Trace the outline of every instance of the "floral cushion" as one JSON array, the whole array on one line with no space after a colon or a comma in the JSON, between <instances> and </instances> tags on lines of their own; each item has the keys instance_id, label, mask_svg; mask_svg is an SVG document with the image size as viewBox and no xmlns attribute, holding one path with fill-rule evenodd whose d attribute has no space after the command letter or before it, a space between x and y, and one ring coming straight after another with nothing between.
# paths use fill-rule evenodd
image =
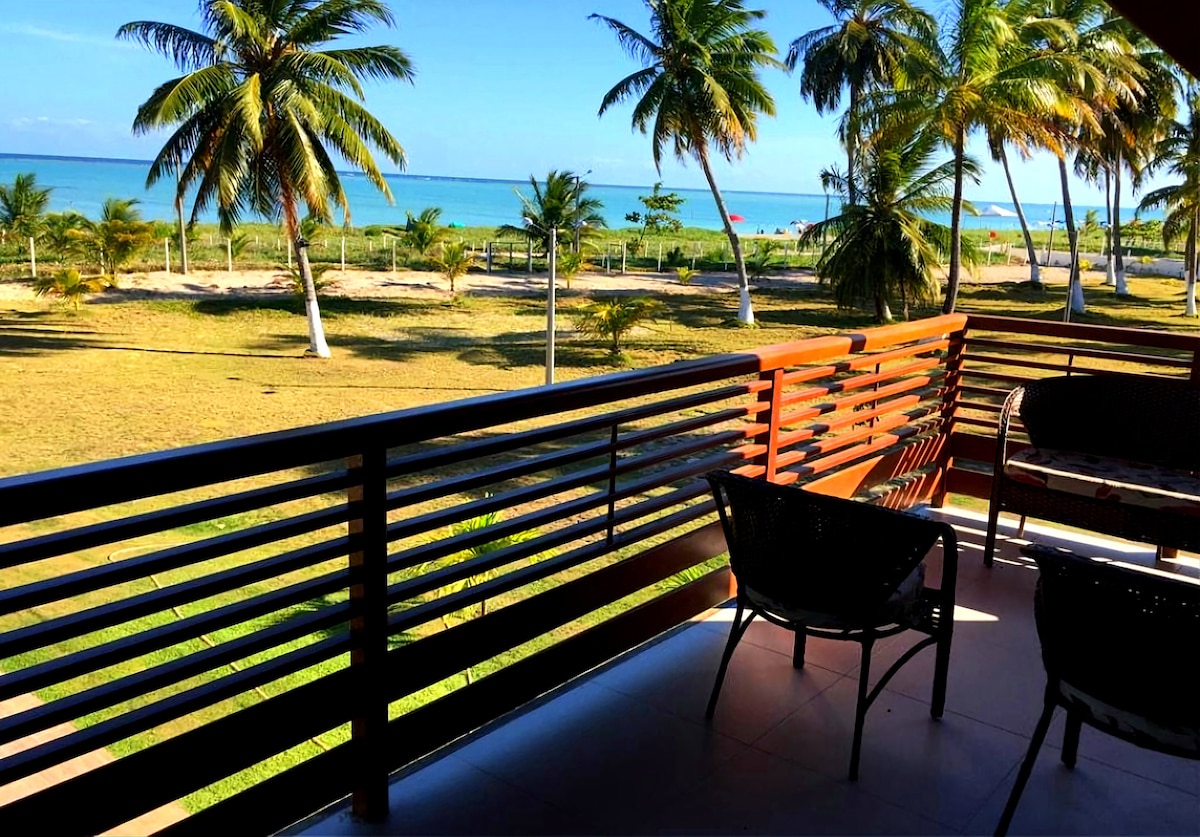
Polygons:
<instances>
[{"instance_id":1,"label":"floral cushion","mask_svg":"<svg viewBox=\"0 0 1200 837\"><path fill-rule=\"evenodd\" d=\"M1200 474L1132 461L1049 449L1026 448L1012 456L1005 465L1005 475L1014 481L1072 494L1164 510L1200 517Z\"/></svg>"}]
</instances>

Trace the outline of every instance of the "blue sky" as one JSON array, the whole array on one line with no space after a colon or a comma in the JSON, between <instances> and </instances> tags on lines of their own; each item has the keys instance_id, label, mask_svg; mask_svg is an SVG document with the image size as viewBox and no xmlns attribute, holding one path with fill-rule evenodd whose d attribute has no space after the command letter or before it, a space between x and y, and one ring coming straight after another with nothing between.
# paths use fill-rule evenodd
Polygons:
<instances>
[{"instance_id":1,"label":"blue sky","mask_svg":"<svg viewBox=\"0 0 1200 837\"><path fill-rule=\"evenodd\" d=\"M391 0L398 28L371 32L361 43L394 43L407 51L418 69L416 85L369 86L368 105L407 149L411 174L519 179L554 168L593 170L593 182L647 186L656 180L648 138L630 131L628 107L597 117L600 98L614 83L635 68L607 29L586 18L592 11L612 16L645 31L648 17L641 0ZM146 159L154 155L162 137L133 137L129 129L137 107L174 70L164 59L111 37L122 23L143 18L196 26L196 0L40 0L34 4L5 0L0 25L0 78L5 79L0 116L0 152ZM796 79L778 71L763 76L777 103L778 117L761 121L759 140L739 163L717 169L722 188L820 194L819 170L845 158L834 136L834 118L820 116L798 96ZM768 30L783 53L792 39L831 20L812 0L762 0ZM1047 155L1016 167L1017 188L1022 200L1047 204L1060 199L1056 161ZM982 184L968 187L968 197L980 202L1009 200L1000 167L988 164ZM673 187L706 187L698 166L665 162L661 179ZM1081 204L1102 204L1102 193L1076 181L1072 196ZM973 152L983 157L983 146L976 138Z\"/></svg>"}]
</instances>

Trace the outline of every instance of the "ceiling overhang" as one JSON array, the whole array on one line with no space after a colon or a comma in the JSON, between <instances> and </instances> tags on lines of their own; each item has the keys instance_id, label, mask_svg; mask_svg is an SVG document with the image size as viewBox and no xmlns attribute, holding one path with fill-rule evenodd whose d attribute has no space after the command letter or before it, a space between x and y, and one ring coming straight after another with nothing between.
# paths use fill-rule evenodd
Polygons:
<instances>
[{"instance_id":1,"label":"ceiling overhang","mask_svg":"<svg viewBox=\"0 0 1200 837\"><path fill-rule=\"evenodd\" d=\"M1108 0L1109 4L1160 46L1194 77L1200 78L1200 41L1198 41L1194 15L1197 11L1192 0Z\"/></svg>"}]
</instances>

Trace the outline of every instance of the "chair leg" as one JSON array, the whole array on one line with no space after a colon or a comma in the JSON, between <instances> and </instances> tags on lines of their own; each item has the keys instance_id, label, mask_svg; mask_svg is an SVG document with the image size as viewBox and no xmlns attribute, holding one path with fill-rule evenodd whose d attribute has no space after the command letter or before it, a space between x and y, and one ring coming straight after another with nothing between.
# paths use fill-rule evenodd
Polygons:
<instances>
[{"instance_id":1,"label":"chair leg","mask_svg":"<svg viewBox=\"0 0 1200 837\"><path fill-rule=\"evenodd\" d=\"M984 551L984 564L987 568L993 566L994 555L997 537L999 512L999 504L994 500L990 503L987 529L985 538Z\"/></svg>"},{"instance_id":2,"label":"chair leg","mask_svg":"<svg viewBox=\"0 0 1200 837\"><path fill-rule=\"evenodd\" d=\"M858 780L862 734L866 715L870 668L870 662L874 639L868 636L862 643L862 660L860 670L858 693L855 716L855 723L849 772L849 780L854 782Z\"/></svg>"},{"instance_id":3,"label":"chair leg","mask_svg":"<svg viewBox=\"0 0 1200 837\"><path fill-rule=\"evenodd\" d=\"M707 719L712 719L731 657L738 643L756 614L751 610L743 623L742 616L744 609L743 602L738 598L736 610L730 633L718 670L711 695L705 713Z\"/></svg>"},{"instance_id":4,"label":"chair leg","mask_svg":"<svg viewBox=\"0 0 1200 837\"><path fill-rule=\"evenodd\" d=\"M797 625L794 633L793 668L801 670L804 666L807 633L803 625Z\"/></svg>"},{"instance_id":5,"label":"chair leg","mask_svg":"<svg viewBox=\"0 0 1200 837\"><path fill-rule=\"evenodd\" d=\"M931 717L937 719L941 718L944 712L952 638L951 628L953 615L943 613L942 620L950 619L942 628L936 646L935 670L931 703Z\"/></svg>"},{"instance_id":6,"label":"chair leg","mask_svg":"<svg viewBox=\"0 0 1200 837\"><path fill-rule=\"evenodd\" d=\"M1062 762L1069 769L1074 769L1076 764L1078 747L1082 724L1081 716L1076 712L1067 711L1066 726L1063 743Z\"/></svg>"},{"instance_id":7,"label":"chair leg","mask_svg":"<svg viewBox=\"0 0 1200 837\"><path fill-rule=\"evenodd\" d=\"M1021 515L1015 535L1018 538L1023 538L1025 533L1027 518L1025 515Z\"/></svg>"},{"instance_id":8,"label":"chair leg","mask_svg":"<svg viewBox=\"0 0 1200 837\"><path fill-rule=\"evenodd\" d=\"M1055 704L1047 698L1044 709L1035 729L1028 752L1018 772L1017 778L995 832L996 837L1004 837L1007 833L1021 796L1030 776L1039 751L1045 739L1052 718Z\"/></svg>"}]
</instances>

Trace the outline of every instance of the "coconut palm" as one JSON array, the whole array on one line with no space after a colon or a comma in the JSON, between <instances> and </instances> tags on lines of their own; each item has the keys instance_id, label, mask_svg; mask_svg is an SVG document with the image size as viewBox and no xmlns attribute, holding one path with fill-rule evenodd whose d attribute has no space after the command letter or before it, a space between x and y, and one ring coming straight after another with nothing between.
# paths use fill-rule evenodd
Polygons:
<instances>
[{"instance_id":1,"label":"coconut palm","mask_svg":"<svg viewBox=\"0 0 1200 837\"><path fill-rule=\"evenodd\" d=\"M44 232L45 215L52 188L38 188L35 173L19 173L12 184L0 184L0 228L27 240L30 258L31 274L35 280L37 275L35 242Z\"/></svg>"},{"instance_id":2,"label":"coconut palm","mask_svg":"<svg viewBox=\"0 0 1200 837\"><path fill-rule=\"evenodd\" d=\"M1157 145L1165 135L1176 115L1179 86L1171 60L1151 41L1113 12L1106 11L1106 22L1118 29L1136 56L1137 67L1131 70L1137 82L1130 90L1130 95L1118 98L1099 112L1097 125L1090 131L1083 131L1075 163L1075 172L1095 182L1103 180L1109 212L1111 241L1108 267L1117 295L1128 295L1122 246L1121 199L1123 174L1127 171L1135 191L1141 187L1146 169Z\"/></svg>"},{"instance_id":3,"label":"coconut palm","mask_svg":"<svg viewBox=\"0 0 1200 837\"><path fill-rule=\"evenodd\" d=\"M63 212L48 213L45 217L44 228L42 239L47 244L59 263L66 261L69 257L77 253L79 249L79 242L72 231L84 229L87 220L84 215L74 210L68 210Z\"/></svg>"},{"instance_id":4,"label":"coconut palm","mask_svg":"<svg viewBox=\"0 0 1200 837\"><path fill-rule=\"evenodd\" d=\"M353 165L391 201L390 189L373 157L372 146L402 169L405 151L387 129L363 105L365 80L413 80L413 68L405 53L393 45L340 47L331 43L342 36L365 32L374 24L392 26L394 19L384 0L200 0L201 32L147 20L125 24L117 36L136 41L170 58L183 75L159 86L139 109L133 125L135 133L174 129L149 169L147 184L178 175L178 193L196 189L192 220L213 204L226 236L248 212L281 221L295 249L304 285L311 354L328 357L305 239L300 231L301 203L314 215L330 220L334 206L342 211L344 225L349 223L349 206L336 167L335 156Z\"/></svg>"},{"instance_id":5,"label":"coconut palm","mask_svg":"<svg viewBox=\"0 0 1200 837\"><path fill-rule=\"evenodd\" d=\"M452 294L456 293L456 280L467 274L474 262L474 256L467 249L463 242L442 244L433 260L433 265L443 276L448 282Z\"/></svg>"},{"instance_id":6,"label":"coconut palm","mask_svg":"<svg viewBox=\"0 0 1200 837\"><path fill-rule=\"evenodd\" d=\"M98 293L113 285L107 276L82 276L78 270L69 268L38 279L34 284L35 294L40 297L49 296L58 299L62 304L71 306L73 310L78 311L85 295Z\"/></svg>"},{"instance_id":7,"label":"coconut palm","mask_svg":"<svg viewBox=\"0 0 1200 837\"><path fill-rule=\"evenodd\" d=\"M1160 188L1145 195L1139 206L1139 212L1148 209L1164 209L1165 219L1162 226L1163 241L1168 243L1182 235L1186 236L1185 254L1186 268L1186 317L1197 317L1196 293L1198 248L1197 240L1200 233L1200 91L1193 87L1187 94L1187 122L1173 122L1167 135L1159 145L1155 157L1149 162L1152 171L1163 170L1181 179L1181 182Z\"/></svg>"},{"instance_id":8,"label":"coconut palm","mask_svg":"<svg viewBox=\"0 0 1200 837\"><path fill-rule=\"evenodd\" d=\"M1143 92L1139 80L1144 74L1128 36L1130 29L1124 21L1110 13L1104 0L1015 0L1018 15L1024 15L1028 23L1022 34L1032 59L1042 57L1059 65L1058 88L1071 105L1055 118L1056 126L1070 145L1086 146L1090 138L1103 134L1102 119L1124 103L1131 102ZM1085 309L1078 263L1078 234L1071 195L1065 148L1057 151L1063 200L1063 217L1072 256L1066 316Z\"/></svg>"},{"instance_id":9,"label":"coconut palm","mask_svg":"<svg viewBox=\"0 0 1200 837\"><path fill-rule=\"evenodd\" d=\"M979 168L971 158L932 164L940 139L928 131L904 141L890 140L872 144L860 163L859 204L845 203L839 215L808 227L801 239L802 244L815 244L828 234L832 238L815 267L820 281L830 283L839 308L872 305L879 322L891 321L891 306L898 303L907 311L909 303L935 302L939 288L933 272L939 266L939 253L950 248L952 229L929 220L929 214L950 210L957 170L977 181ZM849 182L839 177L830 184L841 194L849 194ZM975 261L975 249L968 242L963 254L969 265Z\"/></svg>"},{"instance_id":10,"label":"coconut palm","mask_svg":"<svg viewBox=\"0 0 1200 837\"><path fill-rule=\"evenodd\" d=\"M406 212L407 222L401 236L405 244L423 257L438 243L445 233L445 228L440 225L442 210L437 207L427 207L416 216L410 212Z\"/></svg>"},{"instance_id":11,"label":"coconut palm","mask_svg":"<svg viewBox=\"0 0 1200 837\"><path fill-rule=\"evenodd\" d=\"M864 96L874 90L893 86L904 77L904 64L925 52L925 45L935 38L936 25L929 14L912 6L905 0L817 0L836 20L835 24L815 29L791 42L785 61L788 71L793 72L799 63L803 63L800 79L800 97L813 102L820 114L837 110L841 105L843 90L847 93L848 107L841 126L842 138L846 149L848 200L856 203L855 185L858 150L861 144L861 119Z\"/></svg>"},{"instance_id":12,"label":"coconut palm","mask_svg":"<svg viewBox=\"0 0 1200 837\"><path fill-rule=\"evenodd\" d=\"M139 201L135 199L122 199L109 197L102 206L101 215L99 221L85 220L80 227L65 234L78 241L82 249L92 254L99 261L101 274L114 279L117 271L128 263L141 251L156 239L155 224L143 220L137 206Z\"/></svg>"},{"instance_id":13,"label":"coconut palm","mask_svg":"<svg viewBox=\"0 0 1200 837\"><path fill-rule=\"evenodd\" d=\"M626 52L643 66L619 82L604 97L598 112L601 116L613 106L633 99L632 127L651 136L653 159L660 174L664 149L669 142L675 157L682 162L693 157L705 174L733 252L740 290L739 322L753 324L749 285L740 244L711 168L712 151L730 161L741 157L748 142L756 140L758 115L774 116L775 102L760 80L759 69L783 66L775 57L776 47L768 33L753 26L766 12L746 9L741 0L644 0L651 16L649 37L613 18L595 14L590 17L611 29Z\"/></svg>"},{"instance_id":14,"label":"coconut palm","mask_svg":"<svg viewBox=\"0 0 1200 837\"><path fill-rule=\"evenodd\" d=\"M603 204L599 199L587 196L589 185L570 171L550 170L542 184L532 174L529 179L532 196L528 196L518 189L514 189L522 207L522 223L518 225L506 224L497 229L498 235L508 235L528 238L545 251L550 251L550 229L557 230L557 239L560 243L569 242L578 230L585 237L594 231L607 227L601 212Z\"/></svg>"},{"instance_id":15,"label":"coconut palm","mask_svg":"<svg viewBox=\"0 0 1200 837\"><path fill-rule=\"evenodd\" d=\"M956 168L951 209L951 234L944 312L954 311L962 268L962 244L961 229L968 135L978 127L1005 140L1023 135L1041 137L1058 152L1047 126L1052 120L1074 118L1076 107L1061 85L1063 77L1082 71L1071 55L1017 48L1027 27L1054 31L1069 39L1071 30L1051 20L1016 18L1001 0L955 0L947 5L948 24L942 30L941 42L931 46L932 60L920 62L921 73L902 88L876 96L875 120L889 123L889 132L906 125L912 130L926 125L951 146Z\"/></svg>"}]
</instances>

